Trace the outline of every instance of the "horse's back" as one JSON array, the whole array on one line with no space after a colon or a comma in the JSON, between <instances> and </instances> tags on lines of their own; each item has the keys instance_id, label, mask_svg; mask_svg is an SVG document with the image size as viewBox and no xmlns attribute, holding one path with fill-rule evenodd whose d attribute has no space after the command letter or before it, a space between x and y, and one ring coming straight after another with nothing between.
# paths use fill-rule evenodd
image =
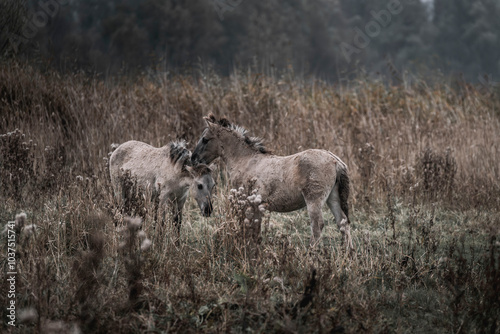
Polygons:
<instances>
[{"instance_id":1,"label":"horse's back","mask_svg":"<svg viewBox=\"0 0 500 334\"><path fill-rule=\"evenodd\" d=\"M113 153L109 162L115 165L120 165L125 164L131 161L139 161L143 160L149 161L162 160L168 156L168 149L166 146L157 148L145 143L137 141L129 141L120 145Z\"/></svg>"},{"instance_id":2,"label":"horse's back","mask_svg":"<svg viewBox=\"0 0 500 334\"><path fill-rule=\"evenodd\" d=\"M164 152L164 148L156 148L148 144L141 142L132 140L122 144L112 153L109 164L111 180L114 187L116 187L120 176L126 171L129 171L131 175L137 178L138 183L144 186L148 183L154 182L167 156Z\"/></svg>"},{"instance_id":3,"label":"horse's back","mask_svg":"<svg viewBox=\"0 0 500 334\"><path fill-rule=\"evenodd\" d=\"M336 176L336 161L326 150L310 149L288 156L266 155L255 155L244 164L241 165L238 171L233 172L233 177L234 185L239 186L245 186L245 182L255 178L257 182L256 186L265 200L270 206L271 211L284 212L289 212L302 208L307 204L303 195L312 195L316 193L323 194L334 187Z\"/></svg>"},{"instance_id":4,"label":"horse's back","mask_svg":"<svg viewBox=\"0 0 500 334\"><path fill-rule=\"evenodd\" d=\"M311 174L316 174L318 173L333 176L335 179L335 173L337 161L334 157L329 151L318 149L309 149L290 156L289 157L293 161L293 165L297 165L300 176L304 178Z\"/></svg>"},{"instance_id":5,"label":"horse's back","mask_svg":"<svg viewBox=\"0 0 500 334\"><path fill-rule=\"evenodd\" d=\"M109 162L115 165L119 165L124 163L129 160L135 158L139 158L150 154L157 149L148 144L138 141L132 140L124 143L119 146L112 154Z\"/></svg>"}]
</instances>

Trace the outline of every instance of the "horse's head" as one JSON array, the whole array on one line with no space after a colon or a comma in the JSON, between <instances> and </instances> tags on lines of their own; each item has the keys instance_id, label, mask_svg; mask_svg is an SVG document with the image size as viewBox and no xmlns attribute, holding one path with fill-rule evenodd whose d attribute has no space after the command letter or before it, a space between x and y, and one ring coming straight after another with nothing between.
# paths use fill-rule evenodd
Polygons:
<instances>
[{"instance_id":1,"label":"horse's head","mask_svg":"<svg viewBox=\"0 0 500 334\"><path fill-rule=\"evenodd\" d=\"M212 214L213 208L211 199L212 191L215 185L215 182L212 177L212 169L208 166L204 164L199 164L192 166L186 166L186 168L191 175L193 179L191 190L192 194L197 202L203 216L208 217Z\"/></svg>"},{"instance_id":2,"label":"horse's head","mask_svg":"<svg viewBox=\"0 0 500 334\"><path fill-rule=\"evenodd\" d=\"M204 118L207 124L207 127L204 131L193 152L191 159L194 164L201 163L209 164L215 159L221 155L221 146L220 141L218 137L218 130L221 126L220 122L216 121L215 117L212 115Z\"/></svg>"}]
</instances>

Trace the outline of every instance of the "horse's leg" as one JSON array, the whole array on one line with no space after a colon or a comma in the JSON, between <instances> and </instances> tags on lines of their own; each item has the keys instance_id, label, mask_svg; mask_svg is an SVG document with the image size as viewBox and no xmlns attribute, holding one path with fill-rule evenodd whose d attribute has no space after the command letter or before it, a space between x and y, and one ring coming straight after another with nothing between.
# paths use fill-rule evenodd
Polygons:
<instances>
[{"instance_id":1,"label":"horse's leg","mask_svg":"<svg viewBox=\"0 0 500 334\"><path fill-rule=\"evenodd\" d=\"M116 228L118 221L116 213L124 214L123 213L123 208L122 204L123 202L121 185L119 184L117 179L112 175L111 178L112 189L113 195L112 194L113 208L113 221Z\"/></svg>"},{"instance_id":2,"label":"horse's leg","mask_svg":"<svg viewBox=\"0 0 500 334\"><path fill-rule=\"evenodd\" d=\"M172 206L172 213L174 225L176 232L179 237L180 234L180 230L182 222L182 210L180 209L179 208L178 202L174 202Z\"/></svg>"},{"instance_id":3,"label":"horse's leg","mask_svg":"<svg viewBox=\"0 0 500 334\"><path fill-rule=\"evenodd\" d=\"M166 221L167 209L167 207L172 203L169 203L168 197L166 193L160 193L158 201L159 221L161 221L161 224L164 225Z\"/></svg>"},{"instance_id":4,"label":"horse's leg","mask_svg":"<svg viewBox=\"0 0 500 334\"><path fill-rule=\"evenodd\" d=\"M116 208L120 206L120 200L122 200L122 189L121 185L119 181L119 177L115 175L115 173L114 172L110 172L110 176L111 184L113 195L113 204L114 204Z\"/></svg>"},{"instance_id":5,"label":"horse's leg","mask_svg":"<svg viewBox=\"0 0 500 334\"><path fill-rule=\"evenodd\" d=\"M182 212L184 204L186 200L187 199L182 199L178 200L177 198L172 204L172 212L174 224L174 226L176 229L176 241L177 243L180 238L180 233L182 222Z\"/></svg>"},{"instance_id":6,"label":"horse's leg","mask_svg":"<svg viewBox=\"0 0 500 334\"><path fill-rule=\"evenodd\" d=\"M311 229L312 237L310 245L314 246L318 243L320 239L321 233L324 227L324 222L322 212L322 208L326 200L325 196L316 196L312 198L304 196L309 216L311 220Z\"/></svg>"},{"instance_id":7,"label":"horse's leg","mask_svg":"<svg viewBox=\"0 0 500 334\"><path fill-rule=\"evenodd\" d=\"M341 208L340 199L338 188L338 184L335 185L330 194L327 200L327 204L329 208L335 217L335 220L339 229L342 233L343 237L347 242L347 246L349 250L354 250L350 233L350 227L348 219L346 215Z\"/></svg>"},{"instance_id":8,"label":"horse's leg","mask_svg":"<svg viewBox=\"0 0 500 334\"><path fill-rule=\"evenodd\" d=\"M160 207L160 195L158 191L154 188L153 188L151 196L151 200L153 205L153 219L154 225L158 224L158 215Z\"/></svg>"}]
</instances>

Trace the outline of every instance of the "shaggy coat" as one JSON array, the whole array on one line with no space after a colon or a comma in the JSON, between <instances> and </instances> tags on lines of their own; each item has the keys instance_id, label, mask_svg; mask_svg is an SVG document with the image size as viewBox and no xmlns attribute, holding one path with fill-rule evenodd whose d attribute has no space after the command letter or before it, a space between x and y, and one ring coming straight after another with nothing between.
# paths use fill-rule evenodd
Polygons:
<instances>
[{"instance_id":1,"label":"shaggy coat","mask_svg":"<svg viewBox=\"0 0 500 334\"><path fill-rule=\"evenodd\" d=\"M247 186L250 182L254 183L268 210L279 212L288 212L307 207L311 222L312 237L311 244L318 243L324 224L321 208L326 203L334 215L336 222L346 241L349 249L353 248L351 239L348 212L349 182L346 164L331 152L324 150L312 149L288 156L276 156L266 149L259 138L249 136L244 128L232 124L226 119L216 120L214 116L205 117L207 125L192 155L192 160L195 164L199 162L208 163L220 156L227 166L230 180L233 187Z\"/></svg>"},{"instance_id":2,"label":"shaggy coat","mask_svg":"<svg viewBox=\"0 0 500 334\"><path fill-rule=\"evenodd\" d=\"M120 145L112 154L109 161L111 181L116 197L122 198L121 179L127 171L136 181L138 186L142 191L149 192L154 196L158 196L160 211L164 219L167 207L169 207L179 228L182 220L182 210L190 188L192 194L195 198L201 211L204 216L210 216L212 211L211 192L215 184L211 174L211 170L207 165L201 164L191 165L191 153L185 146L185 141L173 142L160 148L156 148L145 143L137 141L129 141Z\"/></svg>"}]
</instances>

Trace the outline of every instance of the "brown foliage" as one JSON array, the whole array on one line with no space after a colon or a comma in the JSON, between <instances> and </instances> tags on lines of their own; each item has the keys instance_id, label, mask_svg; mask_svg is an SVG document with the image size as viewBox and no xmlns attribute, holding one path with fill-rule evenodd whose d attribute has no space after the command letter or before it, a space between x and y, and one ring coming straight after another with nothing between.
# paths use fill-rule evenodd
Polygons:
<instances>
[{"instance_id":1,"label":"brown foliage","mask_svg":"<svg viewBox=\"0 0 500 334\"><path fill-rule=\"evenodd\" d=\"M450 332L495 332L500 327L498 229L500 200L499 99L471 88L459 93L444 84L432 88L425 85L386 86L376 82L351 82L349 86L335 86L318 81L306 82L286 75L273 77L237 72L228 78L200 78L176 76L115 83L94 78L41 73L16 63L0 66L0 181L0 216L6 223L23 208L28 218L18 218L17 265L17 305L30 311L30 321L19 325L21 333L53 327L82 329L89 332L127 332L150 331L191 332L241 332L247 330L271 332L407 332L431 330ZM342 254L338 229L327 225L321 245L313 251L306 246L311 232L303 213L264 216L250 187L232 199L243 206L232 210L224 172L218 186L212 219L199 217L193 203L186 205L186 218L179 241L170 224L156 224L154 201L141 199L132 179L123 179L130 188L130 199L124 204L130 214L142 215L142 225L132 218L108 217L117 214L105 161L111 144L133 139L159 146L181 137L195 144L205 125L202 117L212 112L248 129L252 135L265 138L267 147L279 154L290 154L308 148L328 148L348 164L352 186L351 218L356 252L351 258ZM0 281L0 289L7 291L6 280Z\"/></svg>"}]
</instances>

